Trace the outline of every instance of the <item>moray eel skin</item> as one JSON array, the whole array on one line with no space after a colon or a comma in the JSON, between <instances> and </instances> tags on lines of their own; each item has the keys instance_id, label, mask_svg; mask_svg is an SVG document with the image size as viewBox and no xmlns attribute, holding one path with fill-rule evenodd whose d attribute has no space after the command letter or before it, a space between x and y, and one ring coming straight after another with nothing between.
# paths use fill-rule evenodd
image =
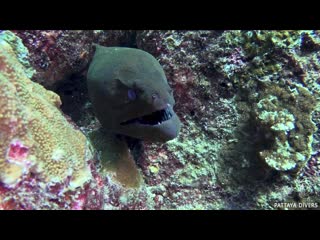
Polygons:
<instances>
[{"instance_id":1,"label":"moray eel skin","mask_svg":"<svg viewBox=\"0 0 320 240\"><path fill-rule=\"evenodd\" d=\"M173 109L175 102L172 92L172 90L168 84L164 71L158 61L151 55L143 50L131 48L119 47L105 47L96 45L96 51L87 74L87 82L89 97L92 103L96 115L105 130L143 140L155 142L165 142L174 138L178 135L180 128L180 121Z\"/></svg>"}]
</instances>

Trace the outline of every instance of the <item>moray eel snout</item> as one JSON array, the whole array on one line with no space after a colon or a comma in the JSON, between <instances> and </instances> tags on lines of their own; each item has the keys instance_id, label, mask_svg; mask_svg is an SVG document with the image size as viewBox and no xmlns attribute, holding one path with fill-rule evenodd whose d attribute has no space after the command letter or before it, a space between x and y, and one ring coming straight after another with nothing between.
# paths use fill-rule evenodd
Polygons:
<instances>
[{"instance_id":1,"label":"moray eel snout","mask_svg":"<svg viewBox=\"0 0 320 240\"><path fill-rule=\"evenodd\" d=\"M153 56L146 52L138 49L118 47L104 47L97 45L94 57L88 71L87 81L89 96L94 108L97 117L105 129L118 134L121 134L140 139L157 142L164 142L177 137L180 129L180 121L173 108L175 103L171 89L167 82L165 74L160 64Z\"/></svg>"}]
</instances>

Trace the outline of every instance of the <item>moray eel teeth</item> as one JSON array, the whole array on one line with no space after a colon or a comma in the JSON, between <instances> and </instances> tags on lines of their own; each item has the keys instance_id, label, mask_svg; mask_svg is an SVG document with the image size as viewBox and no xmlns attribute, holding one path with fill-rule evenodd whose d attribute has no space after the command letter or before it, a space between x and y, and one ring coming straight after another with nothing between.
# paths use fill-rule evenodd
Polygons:
<instances>
[{"instance_id":1,"label":"moray eel teeth","mask_svg":"<svg viewBox=\"0 0 320 240\"><path fill-rule=\"evenodd\" d=\"M124 122L120 123L120 125L138 124L151 125L160 125L164 122L171 119L173 115L173 114L171 111L170 106L167 106L166 108L150 113L152 114L144 115L144 116L128 120Z\"/></svg>"}]
</instances>

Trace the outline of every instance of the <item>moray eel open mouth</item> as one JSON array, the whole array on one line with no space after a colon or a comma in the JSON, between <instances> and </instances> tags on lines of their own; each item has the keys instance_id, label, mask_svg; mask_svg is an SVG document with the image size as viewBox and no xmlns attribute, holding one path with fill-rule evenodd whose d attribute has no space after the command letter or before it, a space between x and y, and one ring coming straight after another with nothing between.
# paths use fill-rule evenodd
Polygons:
<instances>
[{"instance_id":1,"label":"moray eel open mouth","mask_svg":"<svg viewBox=\"0 0 320 240\"><path fill-rule=\"evenodd\" d=\"M168 120L172 118L173 114L169 106L167 106L167 107L161 110L156 111L151 113L152 114L144 115L144 116L128 120L119 124L123 126L135 123L147 125L159 125Z\"/></svg>"}]
</instances>

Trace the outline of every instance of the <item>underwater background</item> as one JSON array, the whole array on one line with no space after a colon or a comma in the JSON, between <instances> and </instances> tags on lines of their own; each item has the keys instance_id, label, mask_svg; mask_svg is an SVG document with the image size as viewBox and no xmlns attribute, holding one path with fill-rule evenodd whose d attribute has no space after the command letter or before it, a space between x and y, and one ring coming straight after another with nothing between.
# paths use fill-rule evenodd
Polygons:
<instances>
[{"instance_id":1,"label":"underwater background","mask_svg":"<svg viewBox=\"0 0 320 240\"><path fill-rule=\"evenodd\" d=\"M146 30L142 31L114 30L23 30L8 31L0 30L0 209L187 209L319 209L320 199L319 125L320 61L320 31L274 31L260 30L244 31L240 30L216 31L166 31ZM95 116L86 85L86 74L94 53L93 43L108 47L112 46L138 48L152 54L159 62L164 70L176 102L174 109L181 122L181 129L178 137L165 143L157 143L128 138L114 138L106 134Z\"/></svg>"}]
</instances>

